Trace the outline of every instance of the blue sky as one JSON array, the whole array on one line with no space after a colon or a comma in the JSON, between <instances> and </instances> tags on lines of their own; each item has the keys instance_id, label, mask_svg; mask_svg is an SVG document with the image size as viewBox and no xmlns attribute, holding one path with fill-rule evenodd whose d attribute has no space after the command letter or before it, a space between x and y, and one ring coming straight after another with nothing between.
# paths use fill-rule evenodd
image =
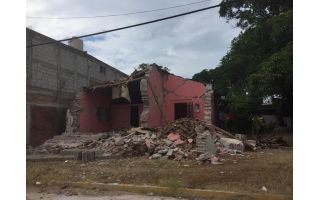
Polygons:
<instances>
[{"instance_id":1,"label":"blue sky","mask_svg":"<svg viewBox=\"0 0 320 200\"><path fill-rule=\"evenodd\" d=\"M239 34L240 30L230 23L226 23L225 19L219 17L218 8L157 23L88 38L84 40L84 47L87 52L92 55L128 74L132 72L135 67L142 63L156 63L160 65L168 67L172 73L188 78L206 68L214 68L218 65L221 58L225 55L229 48L232 39ZM123 0L119 1L109 0L53 0L49 1L35 0L27 0L27 16L67 17L76 16L83 16L104 15L139 11L167 7L199 1L200 0ZM58 39L96 32L139 23L217 4L221 0L214 0L206 2L174 9L149 13L116 17L88 19L62 20L27 19L27 27L53 38Z\"/></svg>"}]
</instances>

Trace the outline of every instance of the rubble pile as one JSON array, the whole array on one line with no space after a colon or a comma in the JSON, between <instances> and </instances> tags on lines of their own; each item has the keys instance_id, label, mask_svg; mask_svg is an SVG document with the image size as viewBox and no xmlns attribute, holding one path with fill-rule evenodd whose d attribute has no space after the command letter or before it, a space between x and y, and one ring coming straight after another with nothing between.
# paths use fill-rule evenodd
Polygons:
<instances>
[{"instance_id":1,"label":"rubble pile","mask_svg":"<svg viewBox=\"0 0 320 200\"><path fill-rule=\"evenodd\" d=\"M171 132L175 132L177 133L185 139L196 139L197 135L197 133L196 128L201 126L202 128L201 127L202 132L204 129L209 129L208 125L207 127L205 123L205 122L196 119L188 118L181 118L163 127L163 135L167 135Z\"/></svg>"},{"instance_id":2,"label":"rubble pile","mask_svg":"<svg viewBox=\"0 0 320 200\"><path fill-rule=\"evenodd\" d=\"M149 129L144 129L139 127L137 128L133 128L127 131L125 135L123 133L122 135L117 133L106 139L100 139L101 144L99 145L97 149L105 151L105 153L117 157L124 157L143 156L147 154L151 151L154 146L155 141L157 138L157 132Z\"/></svg>"},{"instance_id":3,"label":"rubble pile","mask_svg":"<svg viewBox=\"0 0 320 200\"><path fill-rule=\"evenodd\" d=\"M270 148L278 148L289 147L288 143L284 140L283 139L282 137L276 137L274 136L272 137L258 140L257 142L257 146L263 149Z\"/></svg>"},{"instance_id":4,"label":"rubble pile","mask_svg":"<svg viewBox=\"0 0 320 200\"><path fill-rule=\"evenodd\" d=\"M185 158L189 158L193 155L189 151L192 150L192 141L182 141L179 135L175 133L171 133L166 137L162 135L161 131L153 129L148 129L140 127L137 128L133 128L127 131L127 135L122 135L116 134L109 138L102 141L102 144L97 149L102 150L107 154L117 157L126 157L143 156L147 156L151 159L156 159L162 157L164 157L169 159L180 160Z\"/></svg>"},{"instance_id":5,"label":"rubble pile","mask_svg":"<svg viewBox=\"0 0 320 200\"><path fill-rule=\"evenodd\" d=\"M144 156L150 159L156 159L163 158L175 160L192 159L202 162L211 162L211 164L222 164L219 157L224 154L241 154L245 149L255 150L258 148L276 148L289 145L281 138L272 138L259 141L251 140L247 140L246 135L237 134L237 137L230 138L231 133L224 134L223 131L217 132L213 130L202 121L188 118L183 118L171 123L160 129L153 129L141 127L132 128L128 130L119 130L111 132L95 134L86 134L74 133L71 135L60 135L48 140L42 145L36 148L30 148L28 153L53 154L57 154L72 150L70 151L80 152L85 151L102 152L104 156L117 158L122 157L133 157Z\"/></svg>"},{"instance_id":6,"label":"rubble pile","mask_svg":"<svg viewBox=\"0 0 320 200\"><path fill-rule=\"evenodd\" d=\"M70 135L57 135L53 137L54 138L48 140L43 144L37 147L29 147L29 153L37 154L59 154L62 150L69 149L91 149L98 145L98 139L103 135L101 134L74 134Z\"/></svg>"},{"instance_id":7,"label":"rubble pile","mask_svg":"<svg viewBox=\"0 0 320 200\"><path fill-rule=\"evenodd\" d=\"M196 160L202 161L211 160L211 162L218 163L219 159L215 155L226 153L234 154L243 152L244 148L244 144L240 140L223 137L221 134L212 135L208 126L203 121L187 118L183 118L167 125L162 129L158 130L154 129L149 129L141 127L133 128L127 131L127 135L113 134L110 138L100 141L102 145L98 145L98 149L105 151L106 154L118 157L146 156L150 159L157 159L162 157L164 158L176 160L189 159L193 159L200 158Z\"/></svg>"},{"instance_id":8,"label":"rubble pile","mask_svg":"<svg viewBox=\"0 0 320 200\"><path fill-rule=\"evenodd\" d=\"M67 149L83 149L103 151L105 155L109 155L113 157L123 157L146 156L152 159L156 159L162 157L175 160L188 159L196 158L201 153L205 153L202 151L200 152L196 150L195 146L196 146L197 131L204 131L205 126L203 122L197 120L187 119L182 119L168 125L162 129L150 129L141 127L133 128L129 130L121 130L112 132L96 134L82 134L60 135L48 140L42 145L36 148L29 149L29 153L58 154Z\"/></svg>"}]
</instances>

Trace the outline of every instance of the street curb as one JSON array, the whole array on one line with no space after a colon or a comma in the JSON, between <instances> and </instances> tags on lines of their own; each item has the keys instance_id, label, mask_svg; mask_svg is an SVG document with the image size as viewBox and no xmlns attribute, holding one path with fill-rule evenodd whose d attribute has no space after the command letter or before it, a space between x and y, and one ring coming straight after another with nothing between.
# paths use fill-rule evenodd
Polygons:
<instances>
[{"instance_id":1,"label":"street curb","mask_svg":"<svg viewBox=\"0 0 320 200\"><path fill-rule=\"evenodd\" d=\"M97 189L107 191L123 191L137 193L144 193L142 194L152 193L155 195L172 196L176 196L190 198L203 198L210 199L214 198L226 200L286 200L290 200L294 197L287 195L265 194L250 194L234 192L222 191L218 191L198 189L182 188L174 188L164 187L145 185L118 184L116 183L112 184L112 183L107 184L103 183L81 182L69 182L67 185L73 187L79 188L90 189ZM66 185L65 183L52 182L53 185Z\"/></svg>"}]
</instances>

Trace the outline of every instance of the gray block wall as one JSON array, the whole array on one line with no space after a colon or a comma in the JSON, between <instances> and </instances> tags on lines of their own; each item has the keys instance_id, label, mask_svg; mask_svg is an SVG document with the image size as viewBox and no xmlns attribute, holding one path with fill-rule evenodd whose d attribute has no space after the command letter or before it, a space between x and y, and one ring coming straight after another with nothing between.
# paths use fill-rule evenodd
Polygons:
<instances>
[{"instance_id":1,"label":"gray block wall","mask_svg":"<svg viewBox=\"0 0 320 200\"><path fill-rule=\"evenodd\" d=\"M127 77L127 75L105 63L82 51L61 43L55 43L46 45L29 48L26 49L26 66L27 78L26 82L27 98L27 146L30 144L51 138L55 134L61 134L60 128L64 126L64 122L61 117L66 110L70 105L76 94L80 92L84 86L89 86L90 83L97 83L109 80L115 80ZM49 42L54 41L53 39L27 28L26 33L27 46L34 44ZM107 69L105 74L100 72L100 66L103 66ZM46 124L54 124L54 126L46 126ZM37 120L32 119L32 115ZM42 111L47 110L48 112ZM50 111L51 115L48 114Z\"/></svg>"},{"instance_id":2,"label":"gray block wall","mask_svg":"<svg viewBox=\"0 0 320 200\"><path fill-rule=\"evenodd\" d=\"M55 43L46 45L27 48L27 92L29 91L42 93L46 90L46 94L51 94L53 97L57 95L61 98L65 98L70 99L85 86L88 86L91 81L98 82L102 82L108 80L114 80L126 77L126 74L97 59L83 51L81 51L67 45L60 43ZM27 28L27 45L49 42L54 40L48 37ZM106 67L106 74L100 72L100 66Z\"/></svg>"}]
</instances>

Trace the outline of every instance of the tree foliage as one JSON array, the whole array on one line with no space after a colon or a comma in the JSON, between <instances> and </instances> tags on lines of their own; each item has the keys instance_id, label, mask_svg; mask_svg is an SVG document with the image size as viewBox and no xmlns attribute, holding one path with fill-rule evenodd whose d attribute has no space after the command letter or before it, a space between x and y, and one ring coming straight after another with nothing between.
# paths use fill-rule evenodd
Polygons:
<instances>
[{"instance_id":1,"label":"tree foliage","mask_svg":"<svg viewBox=\"0 0 320 200\"><path fill-rule=\"evenodd\" d=\"M144 70L148 68L150 66L154 66L161 70L168 72L170 72L170 69L169 68L158 65L155 63L150 64L144 63L140 64L137 68L134 69L137 70Z\"/></svg>"},{"instance_id":2,"label":"tree foliage","mask_svg":"<svg viewBox=\"0 0 320 200\"><path fill-rule=\"evenodd\" d=\"M293 39L292 35L293 25L293 21L292 0L239 0L235 1L223 0L222 5L219 11L221 17L225 17L227 21L231 20L235 20L238 26L242 28L242 32L232 40L230 49L227 53L221 60L219 66L213 69L201 71L193 76L194 80L201 81L207 83L212 83L216 91L221 95L226 96L227 105L226 103L227 110L234 113L243 120L246 119L248 123L253 115L258 113L258 109L264 97L275 95L282 97L274 106L279 113L288 116L292 116L292 51Z\"/></svg>"},{"instance_id":3,"label":"tree foliage","mask_svg":"<svg viewBox=\"0 0 320 200\"><path fill-rule=\"evenodd\" d=\"M293 8L293 4L292 0L222 0L221 5L219 12L220 16L224 17L228 20L237 20L237 26L242 28L246 28L262 22L266 19L276 16Z\"/></svg>"}]
</instances>

